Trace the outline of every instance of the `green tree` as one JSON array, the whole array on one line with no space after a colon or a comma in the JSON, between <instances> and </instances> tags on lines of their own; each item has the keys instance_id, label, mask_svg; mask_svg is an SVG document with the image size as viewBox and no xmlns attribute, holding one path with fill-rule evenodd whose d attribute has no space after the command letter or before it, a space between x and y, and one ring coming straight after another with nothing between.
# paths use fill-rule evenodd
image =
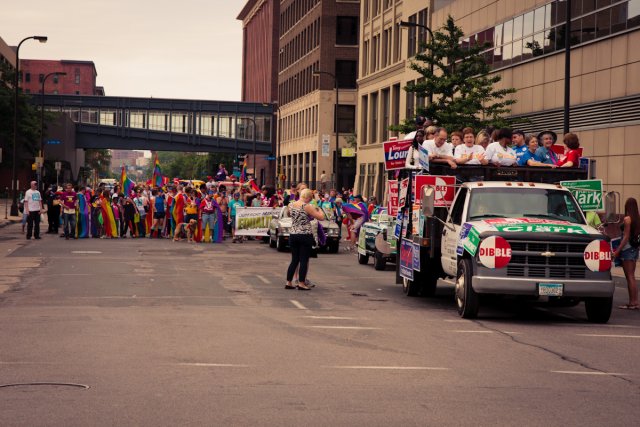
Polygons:
<instances>
[{"instance_id":1,"label":"green tree","mask_svg":"<svg viewBox=\"0 0 640 427\"><path fill-rule=\"evenodd\" d=\"M451 130L457 130L467 126L478 129L490 126L502 127L508 125L508 120L503 117L510 112L510 106L516 102L512 99L507 99L508 95L515 93L516 89L494 89L494 85L502 79L498 74L489 75L490 68L481 52L488 46L475 44L466 45L461 43L464 38L464 32L455 25L454 19L449 16L444 27L434 33L434 38L422 46L422 53L416 55L410 67L424 77L404 88L407 92L415 93L418 98L428 98L429 93L433 95L433 103L417 110L418 115L430 118L439 125ZM400 124L390 129L407 133L415 129L414 118L410 117Z\"/></svg>"},{"instance_id":2,"label":"green tree","mask_svg":"<svg viewBox=\"0 0 640 427\"><path fill-rule=\"evenodd\" d=\"M230 172L234 158L234 154L218 153L193 153L171 152L158 152L158 157L162 174L170 178L176 177L184 179L195 179L206 180L206 176L213 176L217 172L219 163L224 163ZM154 154L150 164L144 169L144 176L152 177L155 158Z\"/></svg>"},{"instance_id":3,"label":"green tree","mask_svg":"<svg viewBox=\"0 0 640 427\"><path fill-rule=\"evenodd\" d=\"M31 164L39 150L40 118L38 110L30 101L29 96L20 91L18 98L18 135L17 139L19 168L27 167L26 158ZM5 150L2 166L11 166L12 158L7 154L12 152L14 109L14 89L15 69L11 68L6 63L0 62L0 144Z\"/></svg>"},{"instance_id":4,"label":"green tree","mask_svg":"<svg viewBox=\"0 0 640 427\"><path fill-rule=\"evenodd\" d=\"M85 166L91 169L98 171L99 176L103 177L110 176L109 171L111 160L111 155L110 150L106 149L87 149L85 152Z\"/></svg>"}]
</instances>

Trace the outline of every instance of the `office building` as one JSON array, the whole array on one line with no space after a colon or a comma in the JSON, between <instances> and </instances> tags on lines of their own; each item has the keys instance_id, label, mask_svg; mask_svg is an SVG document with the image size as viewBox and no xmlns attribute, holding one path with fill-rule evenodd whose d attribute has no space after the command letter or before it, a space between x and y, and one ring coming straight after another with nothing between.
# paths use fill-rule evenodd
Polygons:
<instances>
[{"instance_id":1,"label":"office building","mask_svg":"<svg viewBox=\"0 0 640 427\"><path fill-rule=\"evenodd\" d=\"M67 74L63 76L51 76L45 82L45 86L44 90L45 94L90 95L104 95L104 89L96 85L97 72L95 65L92 61L58 60L20 59L20 67L22 78L21 83L21 87L24 92L28 94L39 94L42 90L42 82L47 74L55 72L63 72Z\"/></svg>"},{"instance_id":2,"label":"office building","mask_svg":"<svg viewBox=\"0 0 640 427\"><path fill-rule=\"evenodd\" d=\"M494 73L499 73L503 79L495 88L513 87L517 89L511 115L529 119L521 127L528 132L550 129L562 134L563 122L566 2L558 0L432 0L428 2L409 0L362 0L361 7L359 90L357 189L367 195L381 195L384 190L385 177L381 142L396 135L386 130L388 124L395 124L415 115L416 106L425 101L406 93L402 88L409 82L421 77L408 67L417 50L417 42L428 35L421 29L399 27L400 20L426 25L435 31L442 27L450 14L466 34L461 43L490 43L485 53ZM640 145L634 141L640 130L640 52L635 47L640 41L640 0L572 0L571 21L570 130L578 134L585 156L596 160L597 177L603 179L608 190L621 192L623 202L626 197L640 197L640 169L634 166L640 161Z\"/></svg>"}]
</instances>

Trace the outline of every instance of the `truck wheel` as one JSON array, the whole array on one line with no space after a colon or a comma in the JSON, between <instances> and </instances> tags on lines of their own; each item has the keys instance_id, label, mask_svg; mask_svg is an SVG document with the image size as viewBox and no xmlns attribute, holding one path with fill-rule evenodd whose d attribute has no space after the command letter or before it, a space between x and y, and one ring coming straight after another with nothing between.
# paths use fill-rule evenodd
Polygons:
<instances>
[{"instance_id":1,"label":"truck wheel","mask_svg":"<svg viewBox=\"0 0 640 427\"><path fill-rule=\"evenodd\" d=\"M336 243L330 243L328 246L328 252L331 253L338 253L339 249L339 242L334 242Z\"/></svg>"},{"instance_id":2,"label":"truck wheel","mask_svg":"<svg viewBox=\"0 0 640 427\"><path fill-rule=\"evenodd\" d=\"M610 317L612 311L613 297L605 297L603 298L585 298L585 304L586 312L588 321L594 323L607 323Z\"/></svg>"},{"instance_id":3,"label":"truck wheel","mask_svg":"<svg viewBox=\"0 0 640 427\"><path fill-rule=\"evenodd\" d=\"M411 297L418 296L420 293L420 288L419 284L412 280L407 279L403 277L402 279L403 291L406 295Z\"/></svg>"},{"instance_id":4,"label":"truck wheel","mask_svg":"<svg viewBox=\"0 0 640 427\"><path fill-rule=\"evenodd\" d=\"M281 237L276 236L276 247L277 251L282 252L283 252L286 250L286 246L283 238Z\"/></svg>"},{"instance_id":5,"label":"truck wheel","mask_svg":"<svg viewBox=\"0 0 640 427\"><path fill-rule=\"evenodd\" d=\"M460 260L458 267L458 272L455 287L455 298L459 315L464 318L476 318L478 313L479 305L479 301L478 294L472 289L472 267L471 260L467 258Z\"/></svg>"},{"instance_id":6,"label":"truck wheel","mask_svg":"<svg viewBox=\"0 0 640 427\"><path fill-rule=\"evenodd\" d=\"M374 269L377 270L385 270L386 266L386 260L383 254L380 252L376 250L374 254Z\"/></svg>"},{"instance_id":7,"label":"truck wheel","mask_svg":"<svg viewBox=\"0 0 640 427\"><path fill-rule=\"evenodd\" d=\"M275 248L276 246L276 240L272 239L272 237L270 234L269 239L269 247L271 248Z\"/></svg>"},{"instance_id":8,"label":"truck wheel","mask_svg":"<svg viewBox=\"0 0 640 427\"><path fill-rule=\"evenodd\" d=\"M363 265L368 263L369 257L369 255L363 255L359 253L358 254L358 263Z\"/></svg>"},{"instance_id":9,"label":"truck wheel","mask_svg":"<svg viewBox=\"0 0 640 427\"><path fill-rule=\"evenodd\" d=\"M432 274L434 273L427 272L424 278L423 277L423 282L422 295L427 297L431 297L435 295L437 287L437 282L439 278L437 274Z\"/></svg>"}]
</instances>

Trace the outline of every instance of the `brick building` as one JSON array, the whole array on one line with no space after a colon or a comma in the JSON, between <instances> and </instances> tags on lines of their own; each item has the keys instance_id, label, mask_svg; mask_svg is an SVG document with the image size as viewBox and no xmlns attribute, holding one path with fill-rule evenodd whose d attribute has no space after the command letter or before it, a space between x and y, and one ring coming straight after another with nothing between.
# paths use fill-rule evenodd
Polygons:
<instances>
[{"instance_id":1,"label":"brick building","mask_svg":"<svg viewBox=\"0 0 640 427\"><path fill-rule=\"evenodd\" d=\"M334 156L340 156L336 149L336 125L340 135L339 147L344 147L349 136L355 134L356 85L358 53L358 35L360 4L359 0L350 1L324 0L282 0L280 4L279 55L278 61L279 73L278 81L280 160L287 184L302 181L307 182L312 187L319 187L318 181L323 170L335 185L349 187L353 184L355 169L354 159L338 157L339 161L337 177L334 168ZM335 78L339 91L338 107L336 112ZM319 76L313 74L316 70L322 72Z\"/></svg>"},{"instance_id":2,"label":"brick building","mask_svg":"<svg viewBox=\"0 0 640 427\"><path fill-rule=\"evenodd\" d=\"M242 101L251 102L273 103L277 101L278 71L277 67L278 53L278 29L280 4L279 0L249 0L236 18L242 21L243 29ZM263 154L255 158L255 175L259 183L270 185L274 185L276 173L274 161L268 161ZM276 154L276 131L275 126L272 130L272 152ZM247 160L249 169L253 169L254 159L250 154ZM254 126L250 122L249 127Z\"/></svg>"},{"instance_id":3,"label":"brick building","mask_svg":"<svg viewBox=\"0 0 640 427\"><path fill-rule=\"evenodd\" d=\"M46 60L20 59L20 68L22 76L21 87L25 93L38 94L42 92L42 80L47 74L55 72L65 72L66 76L52 76L47 79L45 83L45 94L92 95L104 95L104 89L96 85L96 81L97 73L95 65L92 61L56 60Z\"/></svg>"}]
</instances>

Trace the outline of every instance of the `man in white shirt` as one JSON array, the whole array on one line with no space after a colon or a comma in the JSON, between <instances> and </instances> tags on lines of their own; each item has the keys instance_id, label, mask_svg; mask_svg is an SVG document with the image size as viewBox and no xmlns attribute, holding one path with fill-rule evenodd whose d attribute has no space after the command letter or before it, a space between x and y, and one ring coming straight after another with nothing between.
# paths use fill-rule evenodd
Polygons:
<instances>
[{"instance_id":1,"label":"man in white shirt","mask_svg":"<svg viewBox=\"0 0 640 427\"><path fill-rule=\"evenodd\" d=\"M517 166L516 159L516 154L514 150L508 146L512 139L512 130L505 128L498 130L497 137L497 141L489 144L485 152L486 159L492 164L496 166Z\"/></svg>"},{"instance_id":2,"label":"man in white shirt","mask_svg":"<svg viewBox=\"0 0 640 427\"><path fill-rule=\"evenodd\" d=\"M458 168L453 155L453 148L451 144L446 142L447 136L447 131L443 128L436 128L433 140L424 141L423 147L428 150L430 162L439 163L446 163L453 169Z\"/></svg>"},{"instance_id":3,"label":"man in white shirt","mask_svg":"<svg viewBox=\"0 0 640 427\"><path fill-rule=\"evenodd\" d=\"M37 189L37 181L31 181L30 185L30 189L26 191L24 198L24 212L28 213L27 220L27 230L26 239L30 240L33 234L35 239L40 239L40 216L43 209L41 193Z\"/></svg>"}]
</instances>

